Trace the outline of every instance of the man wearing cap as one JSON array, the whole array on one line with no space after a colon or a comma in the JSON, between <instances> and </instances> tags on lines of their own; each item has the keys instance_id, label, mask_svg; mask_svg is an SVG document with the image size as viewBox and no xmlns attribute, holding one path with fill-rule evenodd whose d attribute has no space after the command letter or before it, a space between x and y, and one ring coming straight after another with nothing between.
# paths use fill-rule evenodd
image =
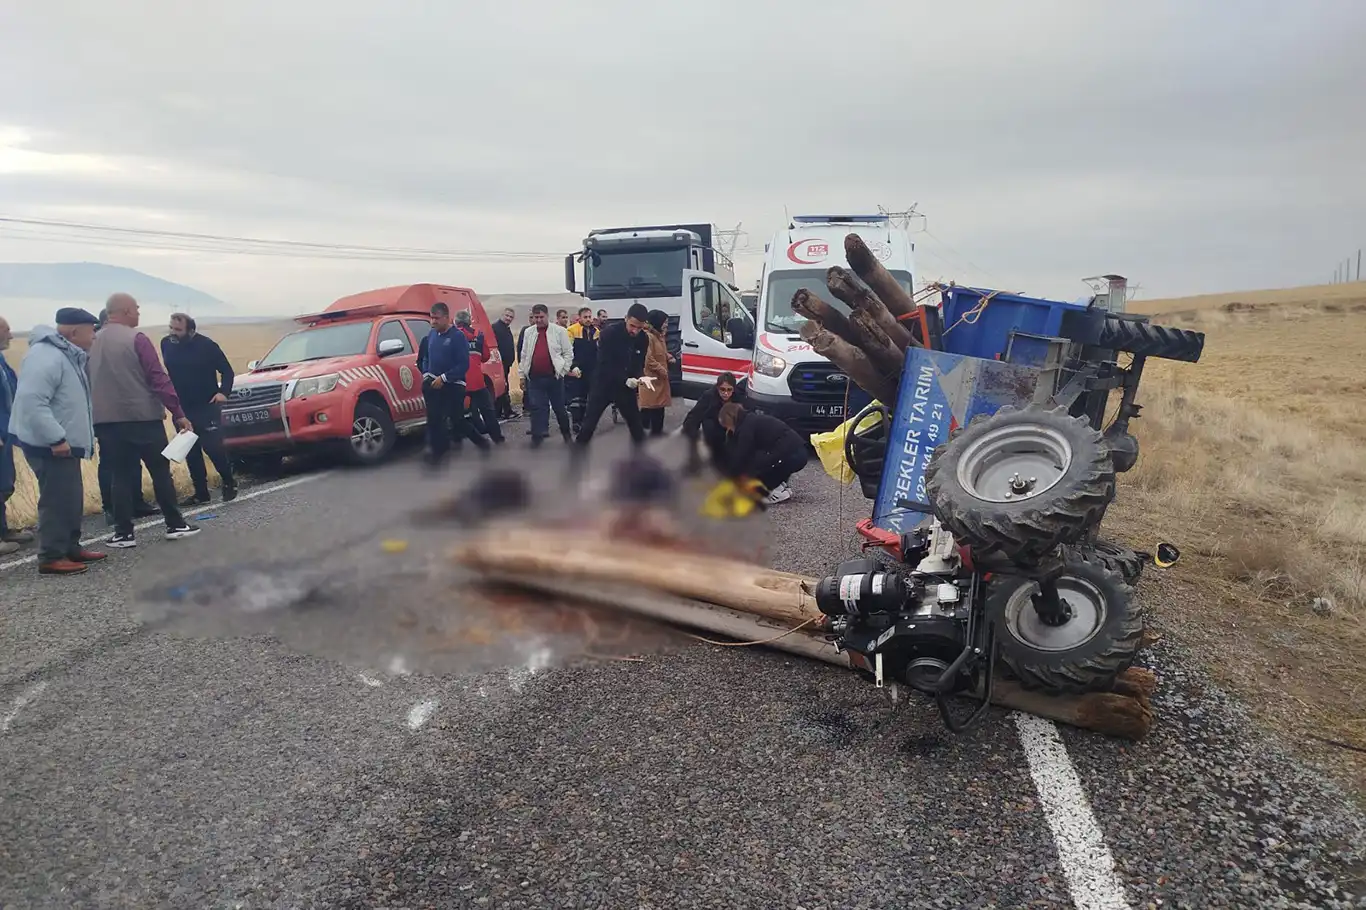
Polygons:
<instances>
[{"instance_id":1,"label":"man wearing cap","mask_svg":"<svg viewBox=\"0 0 1366 910\"><path fill-rule=\"evenodd\" d=\"M8 431L9 421L17 383L17 375L5 359L4 352L9 346L12 338L10 326L5 319L0 318L0 556L15 552L20 546L33 540L33 535L28 532L11 529L7 523L6 506L15 489L14 437Z\"/></svg>"},{"instance_id":2,"label":"man wearing cap","mask_svg":"<svg viewBox=\"0 0 1366 910\"><path fill-rule=\"evenodd\" d=\"M13 401L9 430L24 452L38 482L39 551L37 568L41 574L71 575L86 572L88 564L105 558L106 554L86 549L80 545L84 504L81 460L92 457L94 438L87 353L94 342L96 317L83 309L66 307L56 311L57 329L37 325L29 335L30 348L23 361Z\"/></svg>"},{"instance_id":3,"label":"man wearing cap","mask_svg":"<svg viewBox=\"0 0 1366 910\"><path fill-rule=\"evenodd\" d=\"M113 548L136 547L133 524L134 478L140 479L139 460L149 469L155 495L164 517L167 539L174 540L197 534L200 529L187 523L178 506L169 462L161 453L167 443L163 416L169 410L179 431L192 430L170 380L157 358L156 348L146 335L137 331L140 310L136 299L125 293L116 293L106 301L107 321L94 340L89 360L93 417L103 453L112 459L115 532L105 543Z\"/></svg>"}]
</instances>

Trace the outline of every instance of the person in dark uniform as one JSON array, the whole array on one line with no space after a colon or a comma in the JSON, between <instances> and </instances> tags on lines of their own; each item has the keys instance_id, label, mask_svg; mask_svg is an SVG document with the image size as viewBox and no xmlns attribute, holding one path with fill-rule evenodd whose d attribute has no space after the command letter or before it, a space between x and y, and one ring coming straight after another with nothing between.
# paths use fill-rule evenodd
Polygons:
<instances>
[{"instance_id":1,"label":"person in dark uniform","mask_svg":"<svg viewBox=\"0 0 1366 910\"><path fill-rule=\"evenodd\" d=\"M510 307L503 311L501 319L493 323L492 328L500 358L505 381L505 391L495 402L498 418L503 419L513 419L517 416L513 409L510 396L510 385L508 381L517 353L515 341L510 326L516 314Z\"/></svg>"},{"instance_id":2,"label":"person in dark uniform","mask_svg":"<svg viewBox=\"0 0 1366 910\"><path fill-rule=\"evenodd\" d=\"M582 426L576 438L577 448L586 448L594 434L598 422L609 406L615 405L627 424L634 444L642 445L646 437L637 403L637 389L648 345L648 337L642 332L650 314L644 305L635 302L630 308L624 322L613 324L603 329L599 342L597 362L585 409Z\"/></svg>"},{"instance_id":3,"label":"person in dark uniform","mask_svg":"<svg viewBox=\"0 0 1366 910\"><path fill-rule=\"evenodd\" d=\"M432 465L441 465L452 447L459 453L466 437L484 453L492 449L491 443L468 424L465 415L466 379L470 364L468 339L453 323L448 305L439 301L430 310L432 327L419 352L417 366L422 375L423 392L427 410L427 462Z\"/></svg>"},{"instance_id":4,"label":"person in dark uniform","mask_svg":"<svg viewBox=\"0 0 1366 910\"><path fill-rule=\"evenodd\" d=\"M792 494L787 482L791 476L804 468L808 461L807 447L802 437L784 422L763 413L747 411L741 404L733 401L722 406L718 415L718 423L727 433L725 460L728 475L757 479L769 493L766 503L773 504L791 499Z\"/></svg>"},{"instance_id":5,"label":"person in dark uniform","mask_svg":"<svg viewBox=\"0 0 1366 910\"><path fill-rule=\"evenodd\" d=\"M745 390L738 385L737 377L732 372L724 372L718 375L714 386L703 393L684 418L680 433L693 442L693 455L696 459L698 441L706 445L712 465L722 467L727 433L718 422L720 409L730 401L745 402Z\"/></svg>"},{"instance_id":6,"label":"person in dark uniform","mask_svg":"<svg viewBox=\"0 0 1366 910\"><path fill-rule=\"evenodd\" d=\"M582 307L578 313L577 321L568 327L573 349L573 368L565 380L566 402L570 413L573 431L577 433L581 428L587 402L587 393L591 385L596 363L600 330L593 320L591 307Z\"/></svg>"},{"instance_id":7,"label":"person in dark uniform","mask_svg":"<svg viewBox=\"0 0 1366 910\"><path fill-rule=\"evenodd\" d=\"M165 367L198 440L185 459L194 489L193 496L181 505L192 506L210 503L205 457L206 453L222 479L222 498L225 503L236 498L237 492L232 466L220 429L221 407L231 393L235 374L221 347L209 337L199 334L195 320L186 313L174 313L169 320L169 334L161 340L160 348Z\"/></svg>"}]
</instances>

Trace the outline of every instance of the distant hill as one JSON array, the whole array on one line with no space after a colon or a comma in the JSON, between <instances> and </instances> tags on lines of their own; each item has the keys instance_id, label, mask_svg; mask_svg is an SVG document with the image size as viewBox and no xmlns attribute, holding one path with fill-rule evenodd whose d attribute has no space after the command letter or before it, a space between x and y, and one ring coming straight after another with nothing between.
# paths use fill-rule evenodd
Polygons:
<instances>
[{"instance_id":1,"label":"distant hill","mask_svg":"<svg viewBox=\"0 0 1366 910\"><path fill-rule=\"evenodd\" d=\"M68 301L84 301L87 308L101 304L112 293L119 291L130 293L142 303L162 307L204 310L210 308L221 310L231 309L223 301L197 289L158 278L130 268L94 263L0 263L0 299Z\"/></svg>"}]
</instances>

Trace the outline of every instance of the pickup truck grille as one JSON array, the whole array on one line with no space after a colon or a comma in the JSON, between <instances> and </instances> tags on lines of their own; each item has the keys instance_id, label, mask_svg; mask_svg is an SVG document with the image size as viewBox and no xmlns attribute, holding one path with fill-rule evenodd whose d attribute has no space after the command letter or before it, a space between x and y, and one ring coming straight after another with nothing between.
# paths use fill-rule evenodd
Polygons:
<instances>
[{"instance_id":1,"label":"pickup truck grille","mask_svg":"<svg viewBox=\"0 0 1366 910\"><path fill-rule=\"evenodd\" d=\"M274 382L245 385L235 388L228 400L223 406L223 410L234 410L266 407L280 403L282 383Z\"/></svg>"},{"instance_id":2,"label":"pickup truck grille","mask_svg":"<svg viewBox=\"0 0 1366 910\"><path fill-rule=\"evenodd\" d=\"M834 364L817 362L794 365L789 376L788 384L795 402L829 404L843 404L848 388L848 379Z\"/></svg>"}]
</instances>

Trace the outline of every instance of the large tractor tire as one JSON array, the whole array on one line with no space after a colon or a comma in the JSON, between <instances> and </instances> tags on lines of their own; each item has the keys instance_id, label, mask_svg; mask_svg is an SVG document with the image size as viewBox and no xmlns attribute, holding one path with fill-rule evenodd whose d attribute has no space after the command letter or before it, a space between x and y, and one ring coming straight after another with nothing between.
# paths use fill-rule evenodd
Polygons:
<instances>
[{"instance_id":1,"label":"large tractor tire","mask_svg":"<svg viewBox=\"0 0 1366 910\"><path fill-rule=\"evenodd\" d=\"M1097 346L1108 349L1141 355L1186 362L1197 362L1202 354L1205 341L1204 333L1164 326L1159 326L1128 319L1108 318L1104 323Z\"/></svg>"},{"instance_id":2,"label":"large tractor tire","mask_svg":"<svg viewBox=\"0 0 1366 910\"><path fill-rule=\"evenodd\" d=\"M1076 543L1101 520L1115 493L1115 473L1104 438L1086 419L1069 416L1063 408L1019 410L1006 405L993 415L978 417L935 450L926 471L926 495L942 525L962 543L984 556L1001 555L1021 565L1032 565L1064 544Z\"/></svg>"},{"instance_id":3,"label":"large tractor tire","mask_svg":"<svg viewBox=\"0 0 1366 910\"><path fill-rule=\"evenodd\" d=\"M1025 578L998 576L989 584L986 609L989 617L995 622L999 657L1025 688L1059 694L1110 690L1119 674L1133 665L1144 631L1143 617L1133 598L1133 591L1117 572L1093 561L1067 559L1057 583L1060 598L1071 608L1072 617L1060 626L1050 626L1041 621L1032 601L1039 585Z\"/></svg>"},{"instance_id":4,"label":"large tractor tire","mask_svg":"<svg viewBox=\"0 0 1366 910\"><path fill-rule=\"evenodd\" d=\"M1097 563L1118 574L1130 585L1135 585L1141 576L1145 560L1134 550L1124 545L1098 537L1093 543L1064 547L1062 553L1064 559L1078 559Z\"/></svg>"}]
</instances>

